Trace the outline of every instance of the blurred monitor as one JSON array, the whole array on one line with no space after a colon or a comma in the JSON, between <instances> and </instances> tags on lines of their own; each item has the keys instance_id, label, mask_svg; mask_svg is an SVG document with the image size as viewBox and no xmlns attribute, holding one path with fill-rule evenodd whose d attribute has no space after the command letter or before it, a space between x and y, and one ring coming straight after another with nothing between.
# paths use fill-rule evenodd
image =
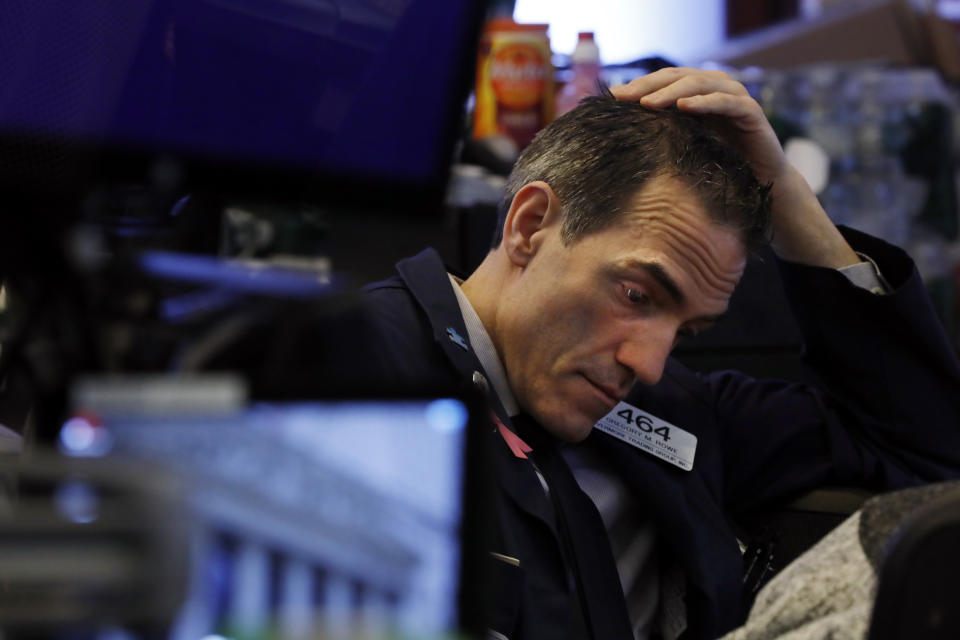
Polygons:
<instances>
[{"instance_id":1,"label":"blurred monitor","mask_svg":"<svg viewBox=\"0 0 960 640\"><path fill-rule=\"evenodd\" d=\"M180 481L183 512L189 514L189 568L184 600L165 633L170 640L208 638L451 638L472 625L468 603L477 601L469 560L475 553L467 519L480 516L482 502L476 494L471 435L480 431L469 424L477 415L473 401L453 396L373 396L331 400L245 402L241 389L229 379L207 378L182 381L160 378L81 381L73 390L75 414L62 428L58 448L68 457L131 464L145 477L171 475ZM106 638L128 622L112 603L100 606L88 599L80 616L103 632L82 638ZM87 526L96 519L95 499L77 493L75 480L66 514ZM47 598L79 597L50 586ZM64 584L83 584L84 575L63 576ZM52 600L47 610L68 611L72 608ZM465 493L471 494L469 510L463 509Z\"/></svg>"},{"instance_id":2,"label":"blurred monitor","mask_svg":"<svg viewBox=\"0 0 960 640\"><path fill-rule=\"evenodd\" d=\"M7 0L0 5L0 194L76 203L103 185L136 183L177 191L208 189L230 194L349 207L382 207L406 215L437 212L472 75L483 0L125 0L116 4L92 0Z\"/></svg>"}]
</instances>

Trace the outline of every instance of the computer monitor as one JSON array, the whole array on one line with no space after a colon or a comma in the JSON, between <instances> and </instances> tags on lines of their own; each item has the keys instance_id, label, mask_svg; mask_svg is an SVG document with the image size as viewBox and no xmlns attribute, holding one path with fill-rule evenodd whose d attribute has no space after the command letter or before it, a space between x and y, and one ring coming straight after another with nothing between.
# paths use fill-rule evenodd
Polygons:
<instances>
[{"instance_id":1,"label":"computer monitor","mask_svg":"<svg viewBox=\"0 0 960 640\"><path fill-rule=\"evenodd\" d=\"M42 562L11 569L5 575L11 608L0 605L0 627L36 633L51 629L82 630L85 638L116 637L116 628L136 639L149 618L154 638L184 639L269 637L286 638L452 638L477 625L480 594L476 568L484 500L481 495L482 449L476 443L483 404L463 395L414 394L248 402L238 379L221 376L184 378L129 377L82 379L73 388L74 413L61 430L58 446L65 459L88 463L85 467L64 467L46 495L25 495L21 513L0 519L0 556L12 561L28 547ZM158 486L173 486L166 513L151 495ZM59 517L33 521L45 500ZM176 600L176 608L165 622L163 611L148 609ZM188 566L180 585L170 567Z\"/></svg>"},{"instance_id":2,"label":"computer monitor","mask_svg":"<svg viewBox=\"0 0 960 640\"><path fill-rule=\"evenodd\" d=\"M31 215L87 205L98 189L115 184L141 184L167 191L211 190L236 196L268 198L272 203L305 202L330 207L390 209L396 215L437 214L474 69L473 62L485 2L481 0L311 0L127 0L123 2L7 0L0 9L0 196L24 206L41 201Z\"/></svg>"}]
</instances>

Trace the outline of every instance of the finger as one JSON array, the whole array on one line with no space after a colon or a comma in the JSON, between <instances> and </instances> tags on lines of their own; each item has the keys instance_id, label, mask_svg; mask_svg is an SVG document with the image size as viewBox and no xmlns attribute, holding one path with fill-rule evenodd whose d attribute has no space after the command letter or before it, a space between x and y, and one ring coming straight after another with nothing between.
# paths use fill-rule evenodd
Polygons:
<instances>
[{"instance_id":1,"label":"finger","mask_svg":"<svg viewBox=\"0 0 960 640\"><path fill-rule=\"evenodd\" d=\"M707 94L701 94L679 98L676 102L677 108L683 111L705 115L715 115L746 123L754 121L761 123L766 121L761 106L749 94L743 95L736 95L726 92L714 92Z\"/></svg>"},{"instance_id":2,"label":"finger","mask_svg":"<svg viewBox=\"0 0 960 640\"><path fill-rule=\"evenodd\" d=\"M644 96L640 100L643 105L660 108L676 104L678 100L699 95L705 95L717 93L724 93L740 97L748 97L749 94L744 86L738 82L727 77L696 75L687 75L670 84Z\"/></svg>"},{"instance_id":3,"label":"finger","mask_svg":"<svg viewBox=\"0 0 960 640\"><path fill-rule=\"evenodd\" d=\"M748 96L738 96L727 93L714 93L678 99L677 106L679 110L692 113L709 118L716 118L712 125L717 132L744 153L760 182L771 182L783 173L784 167L788 166L780 144L761 107L754 99Z\"/></svg>"},{"instance_id":4,"label":"finger","mask_svg":"<svg viewBox=\"0 0 960 640\"><path fill-rule=\"evenodd\" d=\"M706 70L687 67L667 67L645 75L635 79L626 85L622 85L624 94L645 94L655 91L687 76L704 76L729 77L724 72L716 70Z\"/></svg>"},{"instance_id":5,"label":"finger","mask_svg":"<svg viewBox=\"0 0 960 640\"><path fill-rule=\"evenodd\" d=\"M728 75L722 71L697 69L686 67L672 67L662 69L633 80L629 84L616 86L611 88L613 95L619 99L638 100L644 96L657 91L685 77L711 77L721 79L729 79Z\"/></svg>"}]
</instances>

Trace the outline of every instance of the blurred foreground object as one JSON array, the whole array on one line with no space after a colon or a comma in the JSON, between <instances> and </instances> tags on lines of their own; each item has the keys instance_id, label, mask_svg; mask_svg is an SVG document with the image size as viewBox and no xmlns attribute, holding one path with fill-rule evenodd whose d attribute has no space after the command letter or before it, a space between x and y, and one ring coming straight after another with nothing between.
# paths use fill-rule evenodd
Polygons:
<instances>
[{"instance_id":1,"label":"blurred foreground object","mask_svg":"<svg viewBox=\"0 0 960 640\"><path fill-rule=\"evenodd\" d=\"M953 640L960 631L960 613L957 609L954 583L960 566L960 554L955 546L960 527L960 485L953 481L888 493L870 499L856 513L778 575L761 590L745 625L724 636L724 640L754 640L834 638L881 640Z\"/></svg>"},{"instance_id":2,"label":"blurred foreground object","mask_svg":"<svg viewBox=\"0 0 960 640\"><path fill-rule=\"evenodd\" d=\"M145 473L143 467L96 461L32 457L14 469L19 494L12 507L0 515L0 579L4 585L0 603L0 625L6 638L64 637L59 630L107 627L136 628L151 638L165 633L186 593L188 566L188 529L173 478L154 472Z\"/></svg>"},{"instance_id":3,"label":"blurred foreground object","mask_svg":"<svg viewBox=\"0 0 960 640\"><path fill-rule=\"evenodd\" d=\"M479 624L482 579L474 568L482 557L483 492L472 464L483 464L482 450L468 454L468 441L487 431L469 423L486 414L479 397L450 395L438 389L412 395L388 393L319 399L294 395L270 400L250 400L244 379L230 375L125 375L79 377L70 394L71 417L63 423L56 442L61 458L46 451L2 468L17 486L17 497L0 512L0 635L6 640L197 640L201 638L300 640L308 638L450 638Z\"/></svg>"}]
</instances>

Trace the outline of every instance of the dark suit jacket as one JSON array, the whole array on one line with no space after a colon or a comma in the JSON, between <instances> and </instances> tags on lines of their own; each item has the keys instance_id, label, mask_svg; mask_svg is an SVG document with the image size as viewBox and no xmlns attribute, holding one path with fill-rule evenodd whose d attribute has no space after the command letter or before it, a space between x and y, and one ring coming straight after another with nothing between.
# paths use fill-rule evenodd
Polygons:
<instances>
[{"instance_id":1,"label":"dark suit jacket","mask_svg":"<svg viewBox=\"0 0 960 640\"><path fill-rule=\"evenodd\" d=\"M713 638L741 623L745 614L741 599L742 559L730 522L731 514L774 502L826 483L856 484L884 490L960 476L960 367L910 259L901 250L858 232L843 230L855 249L873 257L895 292L881 297L855 287L835 270L782 263L782 276L806 341L806 360L824 381L818 386L749 378L733 371L701 376L671 359L661 382L653 387L636 386L626 401L698 436L694 470L684 471L595 430L584 445L600 450L653 520L666 549L683 568L686 578L687 638ZM502 566L505 582L494 589L500 599L491 619L494 628L512 639L580 637L569 577L564 571L563 542L544 506L543 491L528 460L518 459L492 429L497 487L494 551L519 560L519 567ZM429 250L397 264L398 276L366 288L379 336L383 364L391 381L469 380L482 368L469 345L462 346L451 335L468 336L440 257ZM602 522L589 500L575 487L565 490L563 509L571 526L574 562L579 571L589 634L597 640L632 637ZM491 407L508 427L512 426L497 397L491 397Z\"/></svg>"}]
</instances>

